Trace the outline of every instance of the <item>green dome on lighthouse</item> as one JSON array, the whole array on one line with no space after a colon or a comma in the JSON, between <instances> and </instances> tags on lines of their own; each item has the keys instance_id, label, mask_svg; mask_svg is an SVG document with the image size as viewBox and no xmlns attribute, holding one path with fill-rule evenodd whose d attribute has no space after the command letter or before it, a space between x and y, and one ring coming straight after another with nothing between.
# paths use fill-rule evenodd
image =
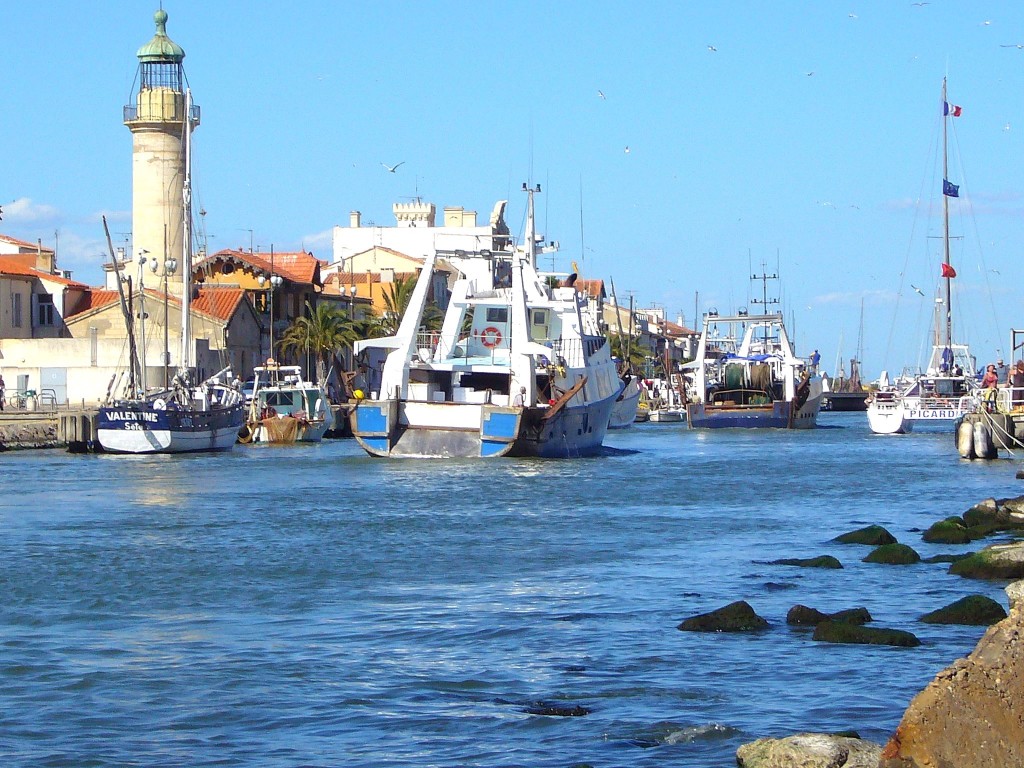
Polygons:
<instances>
[{"instance_id":1,"label":"green dome on lighthouse","mask_svg":"<svg viewBox=\"0 0 1024 768\"><path fill-rule=\"evenodd\" d=\"M141 63L181 63L185 56L184 50L166 35L166 23L169 15L161 8L155 13L154 18L156 29L155 35L149 42L138 49L137 56Z\"/></svg>"}]
</instances>

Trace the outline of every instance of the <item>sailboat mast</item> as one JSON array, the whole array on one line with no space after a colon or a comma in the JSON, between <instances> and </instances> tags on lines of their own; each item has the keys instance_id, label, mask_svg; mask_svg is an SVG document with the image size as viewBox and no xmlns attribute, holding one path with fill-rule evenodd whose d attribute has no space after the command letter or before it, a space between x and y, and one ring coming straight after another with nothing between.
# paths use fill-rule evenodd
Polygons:
<instances>
[{"instance_id":1,"label":"sailboat mast","mask_svg":"<svg viewBox=\"0 0 1024 768\"><path fill-rule=\"evenodd\" d=\"M183 210L182 281L181 360L180 369L187 373L191 365L190 334L191 269L192 263L192 243L191 174L191 135L193 127L192 116L192 102L191 91L187 88L185 102L184 141L185 169L183 188Z\"/></svg>"},{"instance_id":2,"label":"sailboat mast","mask_svg":"<svg viewBox=\"0 0 1024 768\"><path fill-rule=\"evenodd\" d=\"M944 346L951 349L952 339L950 260L949 224L949 197L943 188L943 221L944 225L943 234L944 260L945 268L943 272L945 283L945 333ZM949 113L947 94L947 80L943 78L942 92L943 110L943 173L944 187L948 182L948 145L947 134Z\"/></svg>"}]
</instances>

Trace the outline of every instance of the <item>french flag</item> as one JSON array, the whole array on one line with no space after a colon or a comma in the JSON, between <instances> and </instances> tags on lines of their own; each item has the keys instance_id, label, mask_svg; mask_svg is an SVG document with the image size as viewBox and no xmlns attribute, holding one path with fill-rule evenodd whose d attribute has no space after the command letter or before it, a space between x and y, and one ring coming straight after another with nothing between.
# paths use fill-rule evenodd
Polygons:
<instances>
[{"instance_id":1,"label":"french flag","mask_svg":"<svg viewBox=\"0 0 1024 768\"><path fill-rule=\"evenodd\" d=\"M957 117L961 116L962 112L962 107L958 105L954 105L944 101L944 115L947 116Z\"/></svg>"}]
</instances>

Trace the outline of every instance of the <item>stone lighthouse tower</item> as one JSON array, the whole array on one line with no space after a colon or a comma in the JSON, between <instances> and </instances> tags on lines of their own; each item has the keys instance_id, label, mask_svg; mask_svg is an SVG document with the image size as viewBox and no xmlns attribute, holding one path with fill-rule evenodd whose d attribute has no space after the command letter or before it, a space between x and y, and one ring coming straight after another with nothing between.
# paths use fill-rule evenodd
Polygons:
<instances>
[{"instance_id":1,"label":"stone lighthouse tower","mask_svg":"<svg viewBox=\"0 0 1024 768\"><path fill-rule=\"evenodd\" d=\"M138 49L139 68L132 102L124 107L124 122L133 135L132 253L125 255L128 275L137 275L139 258L146 258L143 281L146 287L163 288L165 271L169 282L180 283L185 265L183 255L192 249L184 249L183 217L186 213L183 197L186 155L185 133L199 124L199 108L194 106L186 113L185 79L182 63L186 52L166 35L167 13L161 9L154 14L156 33L150 41Z\"/></svg>"}]
</instances>

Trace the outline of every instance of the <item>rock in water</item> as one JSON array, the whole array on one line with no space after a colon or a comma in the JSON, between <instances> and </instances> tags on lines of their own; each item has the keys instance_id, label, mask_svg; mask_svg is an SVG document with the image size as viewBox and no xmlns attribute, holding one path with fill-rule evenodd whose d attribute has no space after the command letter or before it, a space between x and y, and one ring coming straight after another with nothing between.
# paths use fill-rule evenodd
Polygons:
<instances>
[{"instance_id":1,"label":"rock in water","mask_svg":"<svg viewBox=\"0 0 1024 768\"><path fill-rule=\"evenodd\" d=\"M879 546L862 560L864 562L897 565L917 564L920 560L919 554L908 545L898 544L888 544Z\"/></svg>"},{"instance_id":2,"label":"rock in water","mask_svg":"<svg viewBox=\"0 0 1024 768\"><path fill-rule=\"evenodd\" d=\"M862 544L876 546L896 543L897 539L884 527L877 525L871 525L869 526L843 534L833 539L836 543L853 544Z\"/></svg>"},{"instance_id":3,"label":"rock in water","mask_svg":"<svg viewBox=\"0 0 1024 768\"><path fill-rule=\"evenodd\" d=\"M1012 542L1008 543L992 545L953 563L948 572L968 578L987 579L1024 579L1024 542Z\"/></svg>"},{"instance_id":4,"label":"rock in water","mask_svg":"<svg viewBox=\"0 0 1024 768\"><path fill-rule=\"evenodd\" d=\"M835 557L828 555L817 556L817 557L801 559L799 558L785 558L772 561L768 561L768 565L782 565L813 568L842 569L843 567L840 561Z\"/></svg>"},{"instance_id":5,"label":"rock in water","mask_svg":"<svg viewBox=\"0 0 1024 768\"><path fill-rule=\"evenodd\" d=\"M984 595L970 595L922 616L919 620L924 623L988 626L1006 618L1007 614L1000 604Z\"/></svg>"},{"instance_id":6,"label":"rock in water","mask_svg":"<svg viewBox=\"0 0 1024 768\"><path fill-rule=\"evenodd\" d=\"M714 611L689 618L680 623L677 628L684 631L723 632L740 632L760 630L769 627L768 622L757 614L746 601L737 601Z\"/></svg>"},{"instance_id":7,"label":"rock in water","mask_svg":"<svg viewBox=\"0 0 1024 768\"><path fill-rule=\"evenodd\" d=\"M920 645L920 640L912 633L902 630L875 628L871 628L832 620L817 624L811 640L831 643L885 645L899 647L916 647Z\"/></svg>"},{"instance_id":8,"label":"rock in water","mask_svg":"<svg viewBox=\"0 0 1024 768\"><path fill-rule=\"evenodd\" d=\"M831 614L827 614L813 608L799 604L791 608L786 617L787 624L801 626L816 626L825 621L832 621L860 625L873 620L866 608L861 607L844 610Z\"/></svg>"},{"instance_id":9,"label":"rock in water","mask_svg":"<svg viewBox=\"0 0 1024 768\"><path fill-rule=\"evenodd\" d=\"M930 543L955 544L963 544L970 543L971 536L960 517L950 517L935 523L928 528L922 536L923 541Z\"/></svg>"},{"instance_id":10,"label":"rock in water","mask_svg":"<svg viewBox=\"0 0 1024 768\"><path fill-rule=\"evenodd\" d=\"M877 768L881 746L870 741L834 735L805 733L778 739L764 738L739 746L736 755L738 768Z\"/></svg>"},{"instance_id":11,"label":"rock in water","mask_svg":"<svg viewBox=\"0 0 1024 768\"><path fill-rule=\"evenodd\" d=\"M1024 606L1019 598L1024 591L1024 584L1017 582L1006 588L1012 602L1009 616L988 630L970 655L944 670L911 702L895 732L883 750L880 768L922 768L926 766L969 766L973 768L1006 768L1024 765Z\"/></svg>"}]
</instances>

